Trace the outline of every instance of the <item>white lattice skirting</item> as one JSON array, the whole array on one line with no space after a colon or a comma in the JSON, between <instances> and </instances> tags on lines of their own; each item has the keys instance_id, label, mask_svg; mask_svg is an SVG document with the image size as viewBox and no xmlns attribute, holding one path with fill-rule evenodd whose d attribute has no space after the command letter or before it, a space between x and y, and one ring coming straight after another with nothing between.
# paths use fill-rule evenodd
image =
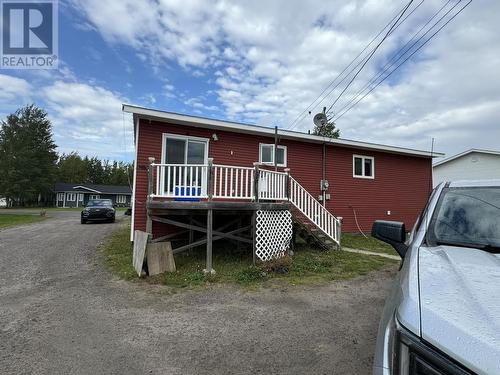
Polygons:
<instances>
[{"instance_id":1,"label":"white lattice skirting","mask_svg":"<svg viewBox=\"0 0 500 375\"><path fill-rule=\"evenodd\" d=\"M262 261L266 261L283 256L288 249L289 249L292 237L292 216L289 210L278 211L258 210L256 218L256 256Z\"/></svg>"}]
</instances>

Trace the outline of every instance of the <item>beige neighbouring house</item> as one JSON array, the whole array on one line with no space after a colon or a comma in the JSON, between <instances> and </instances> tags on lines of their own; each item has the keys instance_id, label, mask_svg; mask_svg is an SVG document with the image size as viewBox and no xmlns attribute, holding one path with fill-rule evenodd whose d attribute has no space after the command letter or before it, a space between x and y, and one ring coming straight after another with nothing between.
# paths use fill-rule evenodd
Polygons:
<instances>
[{"instance_id":1,"label":"beige neighbouring house","mask_svg":"<svg viewBox=\"0 0 500 375\"><path fill-rule=\"evenodd\" d=\"M500 151L485 150L479 149L471 149L463 152L440 161L433 165L433 185L436 186L443 181L460 180L496 179L500 179Z\"/></svg>"}]
</instances>

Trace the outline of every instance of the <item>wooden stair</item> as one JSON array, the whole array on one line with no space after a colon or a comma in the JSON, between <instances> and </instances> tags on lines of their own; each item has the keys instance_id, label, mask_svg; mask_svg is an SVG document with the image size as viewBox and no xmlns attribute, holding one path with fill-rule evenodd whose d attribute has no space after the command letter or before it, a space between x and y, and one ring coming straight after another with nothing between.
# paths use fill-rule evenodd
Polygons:
<instances>
[{"instance_id":1,"label":"wooden stair","mask_svg":"<svg viewBox=\"0 0 500 375\"><path fill-rule=\"evenodd\" d=\"M335 242L313 223L308 220L304 215L294 208L292 211L293 223L293 227L294 233L302 238L307 243L316 246L321 249L325 250L329 250L334 249L339 247Z\"/></svg>"}]
</instances>

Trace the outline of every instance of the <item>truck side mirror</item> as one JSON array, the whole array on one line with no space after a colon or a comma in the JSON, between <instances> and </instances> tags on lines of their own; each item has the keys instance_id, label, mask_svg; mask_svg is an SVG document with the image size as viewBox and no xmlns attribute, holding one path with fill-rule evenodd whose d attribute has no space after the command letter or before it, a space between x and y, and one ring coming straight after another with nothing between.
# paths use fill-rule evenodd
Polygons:
<instances>
[{"instance_id":1,"label":"truck side mirror","mask_svg":"<svg viewBox=\"0 0 500 375\"><path fill-rule=\"evenodd\" d=\"M404 258L408 247L405 243L406 239L406 231L404 223L400 222L380 220L378 220L373 223L371 235L376 238L382 241L387 243L393 247L402 258Z\"/></svg>"}]
</instances>

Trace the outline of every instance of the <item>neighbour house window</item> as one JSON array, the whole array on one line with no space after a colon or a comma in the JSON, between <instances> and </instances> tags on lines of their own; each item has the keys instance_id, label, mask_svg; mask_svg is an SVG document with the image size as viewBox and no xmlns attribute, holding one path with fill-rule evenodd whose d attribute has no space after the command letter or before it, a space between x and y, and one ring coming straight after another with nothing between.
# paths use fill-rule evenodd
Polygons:
<instances>
[{"instance_id":1,"label":"neighbour house window","mask_svg":"<svg viewBox=\"0 0 500 375\"><path fill-rule=\"evenodd\" d=\"M274 165L274 158L275 154L274 150L275 144L260 144L259 161L260 163L265 164ZM277 160L277 166L286 167L287 161L287 150L286 146L277 145L277 150L276 156Z\"/></svg>"},{"instance_id":2,"label":"neighbour house window","mask_svg":"<svg viewBox=\"0 0 500 375\"><path fill-rule=\"evenodd\" d=\"M374 179L374 158L369 156L353 155L353 177L359 178L363 178Z\"/></svg>"},{"instance_id":3,"label":"neighbour house window","mask_svg":"<svg viewBox=\"0 0 500 375\"><path fill-rule=\"evenodd\" d=\"M116 203L121 204L125 204L126 202L126 196L124 195L117 195L116 202Z\"/></svg>"},{"instance_id":4,"label":"neighbour house window","mask_svg":"<svg viewBox=\"0 0 500 375\"><path fill-rule=\"evenodd\" d=\"M77 201L76 200L76 193L67 193L66 197L66 201L71 202Z\"/></svg>"},{"instance_id":5,"label":"neighbour house window","mask_svg":"<svg viewBox=\"0 0 500 375\"><path fill-rule=\"evenodd\" d=\"M90 195L90 198L88 199L92 200L96 199L100 199L100 195Z\"/></svg>"},{"instance_id":6,"label":"neighbour house window","mask_svg":"<svg viewBox=\"0 0 500 375\"><path fill-rule=\"evenodd\" d=\"M84 200L84 195L83 193L79 193L78 196L78 201L80 201L80 202Z\"/></svg>"},{"instance_id":7,"label":"neighbour house window","mask_svg":"<svg viewBox=\"0 0 500 375\"><path fill-rule=\"evenodd\" d=\"M58 193L57 196L58 201L63 201L64 199L64 193Z\"/></svg>"}]
</instances>

